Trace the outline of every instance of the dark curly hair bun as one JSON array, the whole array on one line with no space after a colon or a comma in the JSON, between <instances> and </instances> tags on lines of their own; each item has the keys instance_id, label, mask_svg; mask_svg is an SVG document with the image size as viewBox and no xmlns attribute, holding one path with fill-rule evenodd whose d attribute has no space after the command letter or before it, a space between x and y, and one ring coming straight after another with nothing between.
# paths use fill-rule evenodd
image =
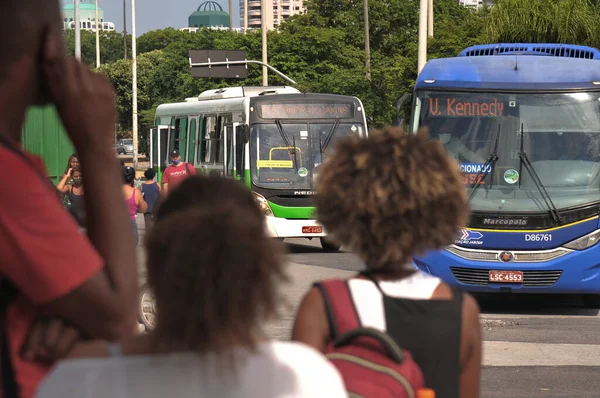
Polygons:
<instances>
[{"instance_id":1,"label":"dark curly hair bun","mask_svg":"<svg viewBox=\"0 0 600 398\"><path fill-rule=\"evenodd\" d=\"M382 130L371 132L368 138L350 137L339 140L335 150L326 160L318 177L316 197L317 217L334 240L353 249L367 264L368 269L384 269L402 266L411 261L413 255L442 248L453 243L457 235L458 229L465 225L469 213L465 190L457 163L448 156L442 144L429 138L426 129L416 135L406 134L399 128L387 127Z\"/></svg>"}]
</instances>

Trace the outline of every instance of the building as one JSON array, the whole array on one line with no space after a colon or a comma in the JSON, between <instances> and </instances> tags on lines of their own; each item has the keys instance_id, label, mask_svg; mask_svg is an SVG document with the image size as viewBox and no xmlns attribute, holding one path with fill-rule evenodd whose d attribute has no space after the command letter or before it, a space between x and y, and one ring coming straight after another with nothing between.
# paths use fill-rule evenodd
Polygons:
<instances>
[{"instance_id":1,"label":"building","mask_svg":"<svg viewBox=\"0 0 600 398\"><path fill-rule=\"evenodd\" d=\"M266 0L267 3L272 3L272 13L267 10L265 22L267 29L273 29L279 26L283 21L291 16L302 13L305 9L302 0ZM262 13L261 6L261 0L240 0L240 18L242 27L245 27L245 3L248 7L247 18L247 25L248 29L261 29L261 17Z\"/></svg>"},{"instance_id":2,"label":"building","mask_svg":"<svg viewBox=\"0 0 600 398\"><path fill-rule=\"evenodd\" d=\"M96 31L96 24L95 22L96 16L95 0L80 0L80 21L81 29L83 30ZM70 0L70 3L66 4L62 9L63 25L64 29L75 29L75 9L74 0ZM108 31L115 31L115 24L104 20L104 12L100 7L98 10L99 15L100 29Z\"/></svg>"},{"instance_id":3,"label":"building","mask_svg":"<svg viewBox=\"0 0 600 398\"><path fill-rule=\"evenodd\" d=\"M479 8L485 6L483 5L492 6L494 2L493 0L492 0L458 0L458 3L466 7L471 8Z\"/></svg>"}]
</instances>

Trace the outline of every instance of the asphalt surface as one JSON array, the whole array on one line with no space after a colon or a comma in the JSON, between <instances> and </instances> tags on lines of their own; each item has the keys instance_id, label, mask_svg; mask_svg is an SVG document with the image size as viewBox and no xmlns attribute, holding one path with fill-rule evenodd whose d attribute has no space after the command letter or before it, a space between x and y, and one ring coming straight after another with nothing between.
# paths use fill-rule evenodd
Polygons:
<instances>
[{"instance_id":1,"label":"asphalt surface","mask_svg":"<svg viewBox=\"0 0 600 398\"><path fill-rule=\"evenodd\" d=\"M579 297L525 296L514 295L506 296L486 295L477 297L482 310L481 321L484 343L481 397L501 398L552 397L600 397L600 320L599 311L584 308ZM294 316L300 301L312 283L320 279L351 276L362 268L360 260L350 252L326 253L320 249L318 240L285 239L289 254L287 268L292 280L289 286L281 286L282 298L279 319L266 327L270 337L285 340L289 339ZM144 270L140 267L140 283L144 281Z\"/></svg>"}]
</instances>

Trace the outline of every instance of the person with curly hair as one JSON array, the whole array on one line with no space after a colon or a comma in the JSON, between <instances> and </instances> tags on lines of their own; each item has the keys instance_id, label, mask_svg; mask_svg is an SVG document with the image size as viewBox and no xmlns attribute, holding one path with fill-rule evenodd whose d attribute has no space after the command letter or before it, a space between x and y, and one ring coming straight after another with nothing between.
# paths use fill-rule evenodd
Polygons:
<instances>
[{"instance_id":1,"label":"person with curly hair","mask_svg":"<svg viewBox=\"0 0 600 398\"><path fill-rule=\"evenodd\" d=\"M350 295L356 311L343 316L358 318L360 325L386 332L403 348L409 351L422 369L427 386L435 390L437 396L445 398L475 398L479 396L481 345L478 305L474 298L444 283L438 278L415 269L412 257L433 250L439 250L453 243L460 228L465 225L469 212L466 195L457 163L451 159L438 141L428 139L426 130L416 135L405 134L401 129L388 127L372 133L368 138L351 137L338 141L335 152L329 155L322 167L317 183L315 201L318 219L330 235L330 239L351 249L365 262L365 271L345 282L344 289ZM292 335L293 340L306 343L323 352L332 340L332 330L322 294L317 284L306 294L297 313Z\"/></svg>"},{"instance_id":2,"label":"person with curly hair","mask_svg":"<svg viewBox=\"0 0 600 398\"><path fill-rule=\"evenodd\" d=\"M100 341L80 344L70 353L70 357L113 357L107 358L67 360L59 365L38 392L38 397L179 397L273 398L277 397L336 398L347 397L341 376L322 354L301 343L272 341L266 336L262 327L275 316L280 300L279 289L288 278L284 271L282 244L271 239L266 234L265 220L251 192L234 180L218 177L194 176L181 182L158 208L154 227L146 240L148 282L156 300L156 327L147 334L135 336L115 345Z\"/></svg>"},{"instance_id":3,"label":"person with curly hair","mask_svg":"<svg viewBox=\"0 0 600 398\"><path fill-rule=\"evenodd\" d=\"M131 218L131 227L134 235L136 246L139 242L139 233L136 220L137 216L137 213L146 213L148 206L143 197L141 189L136 188L135 183L136 173L134 168L130 166L126 166L122 168L123 187L122 185L124 198L127 204L130 220Z\"/></svg>"}]
</instances>

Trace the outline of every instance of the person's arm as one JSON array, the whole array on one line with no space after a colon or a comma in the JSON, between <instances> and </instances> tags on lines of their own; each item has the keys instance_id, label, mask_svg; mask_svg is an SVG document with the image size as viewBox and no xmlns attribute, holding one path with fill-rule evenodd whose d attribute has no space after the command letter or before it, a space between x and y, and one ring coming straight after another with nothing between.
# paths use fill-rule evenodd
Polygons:
<instances>
[{"instance_id":1,"label":"person's arm","mask_svg":"<svg viewBox=\"0 0 600 398\"><path fill-rule=\"evenodd\" d=\"M69 170L61 179L59 183L56 188L59 192L65 194L70 192L70 185L67 185L67 182L71 175L72 169L69 169Z\"/></svg>"},{"instance_id":2,"label":"person's arm","mask_svg":"<svg viewBox=\"0 0 600 398\"><path fill-rule=\"evenodd\" d=\"M291 340L304 343L324 353L330 335L330 331L324 303L320 292L317 288L313 287L304 297L297 312L293 327Z\"/></svg>"},{"instance_id":3,"label":"person's arm","mask_svg":"<svg viewBox=\"0 0 600 398\"><path fill-rule=\"evenodd\" d=\"M465 347L461 353L460 394L460 398L478 398L480 394L481 360L482 345L481 336L481 327L479 321L480 310L477 301L470 295L465 295L463 306L463 314L462 329L465 334L461 340L461 347Z\"/></svg>"},{"instance_id":4,"label":"person's arm","mask_svg":"<svg viewBox=\"0 0 600 398\"><path fill-rule=\"evenodd\" d=\"M168 193L169 176L168 169L163 173L162 180L162 187L163 185L162 193L162 197L166 197Z\"/></svg>"},{"instance_id":5,"label":"person's arm","mask_svg":"<svg viewBox=\"0 0 600 398\"><path fill-rule=\"evenodd\" d=\"M57 38L61 35L50 35L47 44L47 58L44 63L45 75L51 97L79 156L82 172L86 176L83 181L84 186L88 236L103 260L105 268L86 280L77 288L49 302L47 306L48 310L71 321L93 336L113 339L133 333L136 323L138 292L137 267L134 241L130 229L126 206L122 196L120 169L112 150L114 123L116 117L115 94L109 81L72 58L64 60ZM70 266L76 268L89 259L81 258ZM71 242L70 248L78 242Z\"/></svg>"},{"instance_id":6,"label":"person's arm","mask_svg":"<svg viewBox=\"0 0 600 398\"><path fill-rule=\"evenodd\" d=\"M137 190L136 197L136 204L138 213L144 213L147 211L148 207L146 202L142 194L141 189L135 189Z\"/></svg>"}]
</instances>

